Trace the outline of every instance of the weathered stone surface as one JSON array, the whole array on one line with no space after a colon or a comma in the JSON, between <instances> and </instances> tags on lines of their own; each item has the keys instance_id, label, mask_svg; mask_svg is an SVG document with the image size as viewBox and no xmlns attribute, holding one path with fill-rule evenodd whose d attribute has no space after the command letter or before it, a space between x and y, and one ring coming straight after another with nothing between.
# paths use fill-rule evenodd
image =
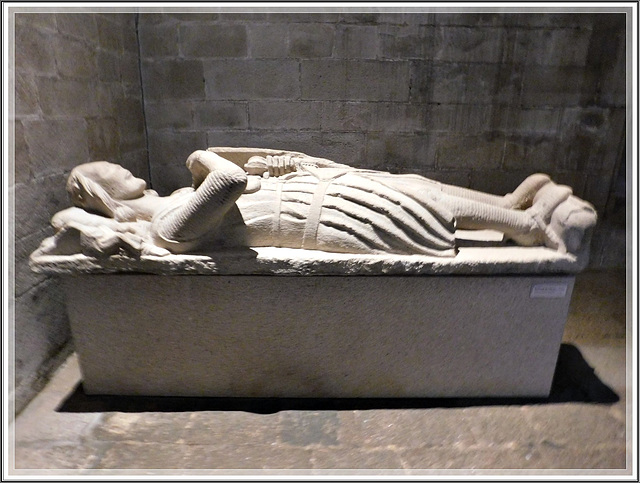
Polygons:
<instances>
[{"instance_id":1,"label":"weathered stone surface","mask_svg":"<svg viewBox=\"0 0 640 483\"><path fill-rule=\"evenodd\" d=\"M146 87L145 94L150 99L204 99L205 85L202 62L197 60L167 60L165 61L155 61L151 62L145 61L143 64L143 81Z\"/></svg>"},{"instance_id":2,"label":"weathered stone surface","mask_svg":"<svg viewBox=\"0 0 640 483\"><path fill-rule=\"evenodd\" d=\"M152 275L93 275L66 279L69 312L84 379L83 388L89 394L244 397L417 397L546 396L550 388L573 284L572 276L440 277L159 277ZM282 441L301 446L338 442L337 421L329 412L319 427L288 429L305 421L283 421ZM567 289L562 298L532 298L532 287L558 283ZM461 423L453 433L449 422L442 421L439 433L430 431L436 442L444 433L455 439L466 433ZM285 303L268 305L273 293L292 294ZM460 293L464 293L470 308L467 316L461 316ZM206 303L194 304L187 294L195 294ZM304 309L310 297L315 300L313 312ZM175 319L181 319L180 334L175 334ZM397 436L409 442L415 439L404 432Z\"/></svg>"},{"instance_id":3,"label":"weathered stone surface","mask_svg":"<svg viewBox=\"0 0 640 483\"><path fill-rule=\"evenodd\" d=\"M183 56L190 58L203 58L212 57L217 58L240 57L246 57L248 52L246 27L241 24L229 24L231 25L220 24L213 26L205 24L188 24L180 27L179 33L180 45L180 50Z\"/></svg>"},{"instance_id":4,"label":"weathered stone surface","mask_svg":"<svg viewBox=\"0 0 640 483\"><path fill-rule=\"evenodd\" d=\"M282 33L281 29L275 27L271 24L250 23L247 27L247 35L249 47L249 53L252 58L258 59L281 58L286 57L288 50L288 37Z\"/></svg>"},{"instance_id":5,"label":"weathered stone surface","mask_svg":"<svg viewBox=\"0 0 640 483\"><path fill-rule=\"evenodd\" d=\"M206 91L207 99L214 100L237 99L237 100L268 99L294 99L299 96L298 69L298 62L290 60L281 61L259 60L243 61L221 60L204 62L204 74L206 81Z\"/></svg>"},{"instance_id":6,"label":"weathered stone surface","mask_svg":"<svg viewBox=\"0 0 640 483\"><path fill-rule=\"evenodd\" d=\"M500 61L503 49L503 29L477 27L435 27L433 34L435 55L432 57L437 60L447 62L477 62L496 63Z\"/></svg>"},{"instance_id":7,"label":"weathered stone surface","mask_svg":"<svg viewBox=\"0 0 640 483\"><path fill-rule=\"evenodd\" d=\"M443 134L436 137L436 166L443 168L454 168L493 169L500 167L503 155L504 144L504 140L499 138L495 139L488 139L485 137L480 137L460 135L449 135Z\"/></svg>"},{"instance_id":8,"label":"weathered stone surface","mask_svg":"<svg viewBox=\"0 0 640 483\"><path fill-rule=\"evenodd\" d=\"M319 130L321 117L323 113L320 103L314 102L303 102L305 103L286 101L279 102L253 102L249 104L249 117L252 129L264 129L275 130L279 129L288 130L294 129L299 130Z\"/></svg>"},{"instance_id":9,"label":"weathered stone surface","mask_svg":"<svg viewBox=\"0 0 640 483\"><path fill-rule=\"evenodd\" d=\"M301 95L303 99L314 100L365 100L388 101L407 101L409 97L409 62L376 62L364 61L360 62L335 60L308 60L301 63Z\"/></svg>"},{"instance_id":10,"label":"weathered stone surface","mask_svg":"<svg viewBox=\"0 0 640 483\"><path fill-rule=\"evenodd\" d=\"M149 59L166 56L171 57L177 57L179 54L178 31L178 26L174 24L163 25L150 24L144 20L149 16L142 14L139 30L139 34L140 50L144 58Z\"/></svg>"},{"instance_id":11,"label":"weathered stone surface","mask_svg":"<svg viewBox=\"0 0 640 483\"><path fill-rule=\"evenodd\" d=\"M215 129L219 128L236 129L244 129L248 128L250 115L248 113L247 103L243 102L210 102L198 104L194 109L194 127L201 129ZM272 115L275 119L279 118L276 111Z\"/></svg>"},{"instance_id":12,"label":"weathered stone surface","mask_svg":"<svg viewBox=\"0 0 640 483\"><path fill-rule=\"evenodd\" d=\"M115 161L119 159L119 152L120 142L118 134L118 121L113 117L93 119L87 121L87 135L88 147L90 159L112 160Z\"/></svg>"},{"instance_id":13,"label":"weathered stone surface","mask_svg":"<svg viewBox=\"0 0 640 483\"><path fill-rule=\"evenodd\" d=\"M16 23L15 36L15 63L16 71L22 71L48 75L55 75L55 60L53 46L48 40L47 34L34 29L27 24L20 24Z\"/></svg>"},{"instance_id":14,"label":"weathered stone surface","mask_svg":"<svg viewBox=\"0 0 640 483\"><path fill-rule=\"evenodd\" d=\"M327 24L318 23L301 25L294 24L290 26L288 30L289 40L289 55L294 58L303 58L330 57L333 51L335 32L335 27Z\"/></svg>"},{"instance_id":15,"label":"weathered stone surface","mask_svg":"<svg viewBox=\"0 0 640 483\"><path fill-rule=\"evenodd\" d=\"M96 53L94 49L90 48L85 44L81 42L72 41L62 37L56 37L54 41L54 53L56 61L56 67L59 74L64 77L87 79L95 79L97 76L96 61Z\"/></svg>"},{"instance_id":16,"label":"weathered stone surface","mask_svg":"<svg viewBox=\"0 0 640 483\"><path fill-rule=\"evenodd\" d=\"M45 115L55 117L63 116L79 118L99 115L100 109L97 103L95 95L95 83L90 81L83 80L81 81L62 79L47 77L38 77L36 80L39 94L40 106Z\"/></svg>"},{"instance_id":17,"label":"weathered stone surface","mask_svg":"<svg viewBox=\"0 0 640 483\"><path fill-rule=\"evenodd\" d=\"M368 156L366 162L367 166L375 169L390 170L396 173L404 172L408 169L421 169L435 167L436 157L435 147L431 136L416 137L408 134L389 135L385 133L377 134L372 133L367 136L367 150Z\"/></svg>"},{"instance_id":18,"label":"weathered stone surface","mask_svg":"<svg viewBox=\"0 0 640 483\"><path fill-rule=\"evenodd\" d=\"M55 14L58 31L63 34L72 37L80 39L93 44L98 41L98 33L95 15L91 14L77 13L57 13Z\"/></svg>"},{"instance_id":19,"label":"weathered stone surface","mask_svg":"<svg viewBox=\"0 0 640 483\"><path fill-rule=\"evenodd\" d=\"M374 59L378 57L380 50L378 32L377 27L373 26L347 25L338 25L336 28L336 37L335 54L337 58L351 58Z\"/></svg>"},{"instance_id":20,"label":"weathered stone surface","mask_svg":"<svg viewBox=\"0 0 640 483\"><path fill-rule=\"evenodd\" d=\"M145 101L145 120L147 128L151 130L166 128L177 129L193 128L193 115L191 108L185 109L186 104L185 101L170 101L160 100L155 102Z\"/></svg>"},{"instance_id":21,"label":"weathered stone surface","mask_svg":"<svg viewBox=\"0 0 640 483\"><path fill-rule=\"evenodd\" d=\"M70 169L81 160L89 160L87 128L86 123L82 120L45 120L41 121L23 121L25 139L29 150L30 164L34 176L41 176L65 169Z\"/></svg>"},{"instance_id":22,"label":"weathered stone surface","mask_svg":"<svg viewBox=\"0 0 640 483\"><path fill-rule=\"evenodd\" d=\"M98 37L100 44L103 48L117 52L122 52L124 47L124 40L123 29L117 25L118 19L116 15L107 13L96 15L96 22L98 33Z\"/></svg>"}]
</instances>

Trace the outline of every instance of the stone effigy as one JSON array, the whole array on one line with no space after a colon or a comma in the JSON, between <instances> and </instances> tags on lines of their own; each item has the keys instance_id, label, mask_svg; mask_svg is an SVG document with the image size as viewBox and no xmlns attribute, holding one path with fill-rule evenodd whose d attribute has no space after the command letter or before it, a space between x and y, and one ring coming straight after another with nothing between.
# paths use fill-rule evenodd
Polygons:
<instances>
[{"instance_id":1,"label":"stone effigy","mask_svg":"<svg viewBox=\"0 0 640 483\"><path fill-rule=\"evenodd\" d=\"M441 257L455 257L457 253L455 230L491 229L503 233L506 238L521 246L546 246L561 253L578 254L595 222L595 211L589 204L573 196L570 187L555 184L544 174L531 175L512 194L497 196L439 183L417 175L402 175L359 169L298 153L261 150L215 148L211 151L196 151L186 160L193 179L193 186L179 190L164 198L147 189L145 183L120 166L105 162L88 163L75 168L70 175L67 188L74 206L55 215L51 222L57 233L41 253L62 254L81 253L104 259L123 250L132 256L148 255L165 256L174 253L212 252L226 247L278 247L358 254L417 254Z\"/></svg>"},{"instance_id":2,"label":"stone effigy","mask_svg":"<svg viewBox=\"0 0 640 483\"><path fill-rule=\"evenodd\" d=\"M597 218L594 208L542 173L530 176L511 194L498 196L436 182L417 175L401 175L356 168L296 152L246 148L214 148L194 152L186 161L194 184L161 197L123 167L102 161L80 165L72 171L66 184L73 206L52 217L53 234L31 256L32 270L63 276L71 324L87 393L104 394L209 396L346 397L449 396L545 396L549 391L575 276L587 264L590 235Z\"/></svg>"}]
</instances>

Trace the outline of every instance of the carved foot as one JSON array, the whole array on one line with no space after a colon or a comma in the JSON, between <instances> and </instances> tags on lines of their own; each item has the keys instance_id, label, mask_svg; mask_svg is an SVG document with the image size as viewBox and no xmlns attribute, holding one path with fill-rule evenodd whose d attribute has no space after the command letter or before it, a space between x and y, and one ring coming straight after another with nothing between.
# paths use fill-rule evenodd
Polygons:
<instances>
[{"instance_id":1,"label":"carved foot","mask_svg":"<svg viewBox=\"0 0 640 483\"><path fill-rule=\"evenodd\" d=\"M548 175L538 173L529 176L511 193L505 195L505 202L507 208L524 210L532 206L534 198L539 191L546 185L552 181Z\"/></svg>"},{"instance_id":2,"label":"carved foot","mask_svg":"<svg viewBox=\"0 0 640 483\"><path fill-rule=\"evenodd\" d=\"M587 233L596 224L597 214L592 205L572 195L572 190L566 186L549 183L542 188L534 198L533 206L527 209L544 234L544 245L556 249L560 252L577 254Z\"/></svg>"}]
</instances>

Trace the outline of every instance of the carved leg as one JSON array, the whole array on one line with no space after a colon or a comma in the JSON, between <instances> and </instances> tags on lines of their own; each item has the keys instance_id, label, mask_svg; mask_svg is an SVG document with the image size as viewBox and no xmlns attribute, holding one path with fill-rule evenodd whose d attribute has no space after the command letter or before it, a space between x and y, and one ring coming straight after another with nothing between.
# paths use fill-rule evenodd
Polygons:
<instances>
[{"instance_id":1,"label":"carved leg","mask_svg":"<svg viewBox=\"0 0 640 483\"><path fill-rule=\"evenodd\" d=\"M449 208L455 217L457 229L491 229L499 231L520 245L529 246L541 245L544 241L543 232L530 213L526 211L510 209L488 203L442 194L439 200ZM439 196L436 192L433 196Z\"/></svg>"},{"instance_id":2,"label":"carved leg","mask_svg":"<svg viewBox=\"0 0 640 483\"><path fill-rule=\"evenodd\" d=\"M441 184L441 189L443 193L461 198L504 208L523 209L530 207L537 192L545 185L551 181L548 175L541 174L535 174L526 178L513 192L503 196L494 195L478 191L445 184Z\"/></svg>"}]
</instances>

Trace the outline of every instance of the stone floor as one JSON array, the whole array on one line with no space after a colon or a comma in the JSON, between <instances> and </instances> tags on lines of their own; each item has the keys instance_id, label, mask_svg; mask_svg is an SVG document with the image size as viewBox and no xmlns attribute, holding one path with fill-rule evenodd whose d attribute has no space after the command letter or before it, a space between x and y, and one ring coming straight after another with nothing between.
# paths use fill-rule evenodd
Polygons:
<instances>
[{"instance_id":1,"label":"stone floor","mask_svg":"<svg viewBox=\"0 0 640 483\"><path fill-rule=\"evenodd\" d=\"M384 475L394 478L428 474L477 475L483 474L538 475L559 474L630 475L631 454L630 413L631 386L626 374L626 281L624 272L587 272L578 277L551 395L548 399L510 399L278 400L103 397L85 395L82 391L77 358L73 354L55 375L48 386L17 418L9 434L16 437L9 453L15 463L8 474L19 475L218 475L332 475Z\"/></svg>"}]
</instances>

